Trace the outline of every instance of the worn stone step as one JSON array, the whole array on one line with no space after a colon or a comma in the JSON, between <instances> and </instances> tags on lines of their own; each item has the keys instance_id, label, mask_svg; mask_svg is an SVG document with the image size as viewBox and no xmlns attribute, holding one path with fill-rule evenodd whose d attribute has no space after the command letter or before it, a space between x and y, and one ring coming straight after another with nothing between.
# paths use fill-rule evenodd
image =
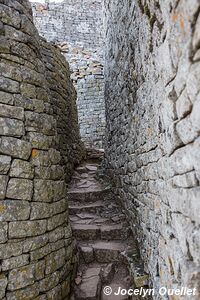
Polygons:
<instances>
[{"instance_id":1,"label":"worn stone step","mask_svg":"<svg viewBox=\"0 0 200 300\"><path fill-rule=\"evenodd\" d=\"M93 225L77 224L72 224L72 230L74 237L78 240L96 240L100 238L101 238L101 236L100 227L92 224Z\"/></svg>"},{"instance_id":2,"label":"worn stone step","mask_svg":"<svg viewBox=\"0 0 200 300\"><path fill-rule=\"evenodd\" d=\"M87 268L84 272L82 276L81 282L79 285L75 285L74 290L74 296L75 300L100 300L101 282L100 277L101 267L95 267L91 268Z\"/></svg>"},{"instance_id":3,"label":"worn stone step","mask_svg":"<svg viewBox=\"0 0 200 300\"><path fill-rule=\"evenodd\" d=\"M121 252L125 251L125 250L127 246L125 242L124 243L120 241L104 241L101 240L97 241L91 242L87 242L79 241L78 244L79 249L84 246L89 247L93 249L94 260L98 262L99 263L106 263L113 262L117 261L124 260L123 255L122 257Z\"/></svg>"},{"instance_id":4,"label":"worn stone step","mask_svg":"<svg viewBox=\"0 0 200 300\"><path fill-rule=\"evenodd\" d=\"M105 204L101 201L97 201L90 204L78 205L76 204L75 206L74 204L70 202L69 205L69 214L71 215L85 213L96 213L99 211L97 210L103 209L104 205Z\"/></svg>"},{"instance_id":5,"label":"worn stone step","mask_svg":"<svg viewBox=\"0 0 200 300\"><path fill-rule=\"evenodd\" d=\"M99 239L106 240L114 240L125 239L126 237L126 232L125 228L123 228L122 224L112 225L105 225L85 224L72 224L72 230L74 235L77 240L95 240Z\"/></svg>"},{"instance_id":6,"label":"worn stone step","mask_svg":"<svg viewBox=\"0 0 200 300\"><path fill-rule=\"evenodd\" d=\"M68 193L68 197L69 201L87 202L91 202L101 200L101 201L111 199L111 189L109 188L106 189L101 187L93 189L92 190L92 187L85 190L84 188L74 189L69 189Z\"/></svg>"}]
</instances>

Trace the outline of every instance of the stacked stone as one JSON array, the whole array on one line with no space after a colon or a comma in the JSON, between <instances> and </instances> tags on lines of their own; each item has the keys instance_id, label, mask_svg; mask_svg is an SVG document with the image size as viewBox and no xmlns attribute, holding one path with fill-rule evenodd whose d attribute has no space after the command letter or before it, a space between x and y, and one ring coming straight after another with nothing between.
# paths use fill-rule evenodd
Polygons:
<instances>
[{"instance_id":1,"label":"stacked stone","mask_svg":"<svg viewBox=\"0 0 200 300\"><path fill-rule=\"evenodd\" d=\"M96 0L92 2L87 0L82 1L78 0L74 1L66 0L59 3L53 3L45 4L33 3L34 20L37 27L42 36L58 45L70 65L71 77L76 88L77 92L77 101L79 122L81 131L81 136L83 141L87 147L94 146L102 148L103 144L105 129L105 110L104 95L103 50L103 32L102 5L101 0Z\"/></svg>"},{"instance_id":2,"label":"stacked stone","mask_svg":"<svg viewBox=\"0 0 200 300\"><path fill-rule=\"evenodd\" d=\"M82 156L82 146L80 142L75 104L75 92L69 77L69 70L62 56L56 48L41 40L33 23L31 7L28 1L22 0L0 0L0 7L0 164L0 299L17 299L22 300L35 299L39 300L50 299L68 299L74 260L73 253L73 245L70 226L68 222L68 213L66 191L66 181L72 171L73 166Z\"/></svg>"},{"instance_id":3,"label":"stacked stone","mask_svg":"<svg viewBox=\"0 0 200 300\"><path fill-rule=\"evenodd\" d=\"M200 130L200 118L199 113L200 99L199 95L200 87L200 39L199 30L200 18L199 14L200 8L198 0L162 1L152 1L142 0L132 1L124 0L114 1L106 0L105 4L106 22L106 64L105 68L107 121L106 136L106 158L105 165L116 186L116 190L125 208L133 230L137 235L146 270L151 276L151 283L156 290L154 299L166 299L158 294L159 287L176 288L187 287L200 289L199 253L200 247L200 220L199 216L200 206L199 172L200 150L199 134ZM193 296L183 296L183 299L199 299L199 293Z\"/></svg>"}]
</instances>

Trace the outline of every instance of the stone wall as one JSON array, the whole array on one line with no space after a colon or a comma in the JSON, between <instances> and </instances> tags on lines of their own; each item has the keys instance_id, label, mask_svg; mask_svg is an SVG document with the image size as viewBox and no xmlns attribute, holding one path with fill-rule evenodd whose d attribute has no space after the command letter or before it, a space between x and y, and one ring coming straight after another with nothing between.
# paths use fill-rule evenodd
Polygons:
<instances>
[{"instance_id":1,"label":"stone wall","mask_svg":"<svg viewBox=\"0 0 200 300\"><path fill-rule=\"evenodd\" d=\"M37 30L33 24L31 6L27 0L0 0L0 7L0 299L19 300L38 299L68 299L74 260L71 230L68 220L68 206L66 194L66 183L69 179L74 165L78 163L83 153L82 145L80 140L75 102L76 98L76 93L70 79L69 67L59 49L40 39Z\"/></svg>"},{"instance_id":2,"label":"stone wall","mask_svg":"<svg viewBox=\"0 0 200 300\"><path fill-rule=\"evenodd\" d=\"M63 54L69 62L71 71L71 76L77 91L77 102L79 121L82 139L86 145L102 147L102 143L105 129L105 115L104 92L103 57L104 50L103 41L102 0L97 0L93 1L87 0L82 1L78 0L66 0L59 3L51 2L48 4L33 3L34 21L41 35L49 41L56 43L60 48Z\"/></svg>"},{"instance_id":3,"label":"stone wall","mask_svg":"<svg viewBox=\"0 0 200 300\"><path fill-rule=\"evenodd\" d=\"M200 262L199 258L200 244L200 220L199 216L200 206L200 189L199 185L200 173L200 114L200 36L199 32L200 20L200 6L198 0L159 1L137 0L133 1L125 0L105 0L106 48L106 64L105 68L106 94L106 117L107 121L106 136L106 162L107 173L111 176L127 212L133 230L137 235L146 270L150 275L152 286L157 289L161 286L173 288L185 286L200 288ZM180 299L200 299L196 296L185 296ZM159 299L158 292L153 298Z\"/></svg>"}]
</instances>

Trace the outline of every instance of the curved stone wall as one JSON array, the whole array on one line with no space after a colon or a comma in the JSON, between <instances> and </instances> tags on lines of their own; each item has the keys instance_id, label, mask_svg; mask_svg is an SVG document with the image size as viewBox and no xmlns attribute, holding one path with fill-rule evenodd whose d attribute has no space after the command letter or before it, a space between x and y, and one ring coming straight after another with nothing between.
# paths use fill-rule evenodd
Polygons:
<instances>
[{"instance_id":1,"label":"curved stone wall","mask_svg":"<svg viewBox=\"0 0 200 300\"><path fill-rule=\"evenodd\" d=\"M70 177L74 164L78 163L83 154L83 148L80 140L75 102L76 98L76 93L71 82L68 65L58 49L40 38L33 23L31 6L27 0L1 0L0 5L0 299L19 300L38 299L68 299L74 260L71 230L68 220L68 211L66 191L66 184Z\"/></svg>"},{"instance_id":2,"label":"curved stone wall","mask_svg":"<svg viewBox=\"0 0 200 300\"><path fill-rule=\"evenodd\" d=\"M155 289L155 299L169 299L158 295L158 287L176 288L187 287L200 289L199 255L200 245L199 215L200 207L199 169L200 153L200 117L199 113L200 99L200 37L199 33L200 15L199 1L195 0L188 1L184 0L175 1L121 0L105 0L106 28L106 67L105 65L107 127L106 132L106 161L107 171L112 177L126 211L133 230L137 235L146 270L150 274L151 284ZM199 299L199 293L193 296L183 295L182 299ZM170 299L180 298L172 295Z\"/></svg>"},{"instance_id":3,"label":"curved stone wall","mask_svg":"<svg viewBox=\"0 0 200 300\"><path fill-rule=\"evenodd\" d=\"M77 99L78 115L82 140L84 141L85 145L90 146L102 147L105 133L105 114L104 91L104 72L103 68L104 62L103 20L102 13L102 0L97 0L93 1L87 0L64 0L59 3L49 2L49 4L41 4L39 0L32 4L35 24L40 34L48 40L57 44L70 65L71 77L76 88L77 92Z\"/></svg>"}]
</instances>

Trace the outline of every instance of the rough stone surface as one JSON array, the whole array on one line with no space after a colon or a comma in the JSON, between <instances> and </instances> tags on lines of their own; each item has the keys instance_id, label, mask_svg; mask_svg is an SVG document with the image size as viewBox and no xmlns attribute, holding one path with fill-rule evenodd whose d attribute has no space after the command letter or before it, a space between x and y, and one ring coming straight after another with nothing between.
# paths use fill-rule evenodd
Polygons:
<instances>
[{"instance_id":1,"label":"rough stone surface","mask_svg":"<svg viewBox=\"0 0 200 300\"><path fill-rule=\"evenodd\" d=\"M56 3L49 2L45 4L37 3L32 3L34 19L35 24L41 34L49 41L56 43L59 47L62 53L70 63L71 77L75 85L77 92L77 104L80 129L82 139L87 146L94 146L102 147L102 143L104 139L105 129L105 114L104 91L103 55L104 51L103 42L103 27L102 0L97 0L93 1L87 0L79 1L81 0L66 0Z\"/></svg>"},{"instance_id":2,"label":"rough stone surface","mask_svg":"<svg viewBox=\"0 0 200 300\"><path fill-rule=\"evenodd\" d=\"M199 231L200 220L199 215L200 204L199 173L200 140L199 135L200 130L199 116L200 66L198 53L199 47L199 1L195 0L190 1L182 0L177 1L117 0L105 0L106 47L105 86L107 128L106 129L106 159L104 163L107 173L111 178L121 201L125 209L133 231L137 236L146 270L150 275L150 284L158 291L159 287L164 286L171 288L185 286L200 289L199 282L199 252L200 248ZM200 299L197 292L193 299ZM156 291L155 299L160 299ZM184 296L184 300L191 297Z\"/></svg>"},{"instance_id":3,"label":"rough stone surface","mask_svg":"<svg viewBox=\"0 0 200 300\"><path fill-rule=\"evenodd\" d=\"M68 223L68 205L66 184L70 180L75 164L78 164L84 154L83 146L80 137L76 104L76 92L70 79L70 73L68 64L58 48L48 43L40 37L33 23L31 4L26 0L2 0L0 4L0 299L17 300L26 300L30 299L44 300L49 299L58 300L63 292L63 286L68 286L62 299L67 299L70 291L70 284L73 273L74 261L73 255L74 247L71 229Z\"/></svg>"}]
</instances>

